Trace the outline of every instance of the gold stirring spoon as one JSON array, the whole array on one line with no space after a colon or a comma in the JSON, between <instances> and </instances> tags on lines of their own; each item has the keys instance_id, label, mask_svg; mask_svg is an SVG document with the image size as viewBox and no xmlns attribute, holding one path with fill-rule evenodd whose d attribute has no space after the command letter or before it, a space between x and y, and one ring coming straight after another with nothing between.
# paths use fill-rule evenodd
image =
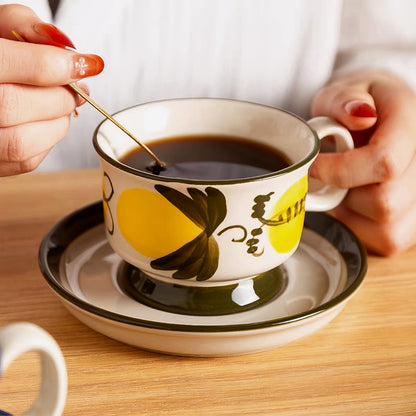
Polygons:
<instances>
[{"instance_id":1,"label":"gold stirring spoon","mask_svg":"<svg viewBox=\"0 0 416 416\"><path fill-rule=\"evenodd\" d=\"M97 110L109 120L113 123L132 139L148 153L155 161L157 166L152 166L150 170L154 173L158 173L166 168L165 164L143 143L138 139L108 113L101 107L92 99L81 89L74 83L69 83L68 86L83 98ZM16 32L13 29L12 32L16 39L22 42L26 42L26 40Z\"/></svg>"},{"instance_id":2,"label":"gold stirring spoon","mask_svg":"<svg viewBox=\"0 0 416 416\"><path fill-rule=\"evenodd\" d=\"M158 167L158 172L166 168L165 164L156 156L152 150L138 139L122 125L116 120L93 100L83 91L74 83L71 83L67 85L83 98L97 110L112 122L126 134L131 138L140 146L154 159L156 164ZM151 168L154 169L154 167Z\"/></svg>"}]
</instances>

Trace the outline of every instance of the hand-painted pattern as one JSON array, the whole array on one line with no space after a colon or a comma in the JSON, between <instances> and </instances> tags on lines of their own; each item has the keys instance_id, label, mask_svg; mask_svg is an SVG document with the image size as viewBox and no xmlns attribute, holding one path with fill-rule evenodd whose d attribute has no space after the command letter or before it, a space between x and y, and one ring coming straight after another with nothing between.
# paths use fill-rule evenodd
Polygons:
<instances>
[{"instance_id":1,"label":"hand-painted pattern","mask_svg":"<svg viewBox=\"0 0 416 416\"><path fill-rule=\"evenodd\" d=\"M114 194L114 190L112 182L108 174L104 171L103 178L103 199L104 215L105 221L107 225L107 230L111 236L114 232L114 221L113 216L111 210L109 206L109 202ZM108 188L109 189L108 196L107 193Z\"/></svg>"},{"instance_id":2,"label":"hand-painted pattern","mask_svg":"<svg viewBox=\"0 0 416 416\"><path fill-rule=\"evenodd\" d=\"M238 239L232 239L233 242L244 242L248 246L247 253L255 257L259 257L264 254L264 246L260 252L259 250L260 237L263 233L264 226L271 227L281 226L275 229L269 228L269 239L273 247L279 252L287 252L292 250L296 245L299 240L303 225L305 210L304 204L307 190L307 178L304 177L289 188L275 203L274 207L269 211L271 216L266 219L266 203L270 202L274 192L262 195L257 195L254 199L254 204L252 207L251 217L257 219L260 223L259 227L254 228L249 232L243 226L239 225L230 226L218 232L218 236L232 229L241 229L244 235ZM250 239L245 240L250 233Z\"/></svg>"},{"instance_id":3,"label":"hand-painted pattern","mask_svg":"<svg viewBox=\"0 0 416 416\"><path fill-rule=\"evenodd\" d=\"M289 188L284 194L272 199L274 191L255 196L251 210L246 213L260 223L249 231L243 224L230 225L218 231L227 214L226 196L215 187L207 187L203 190L190 187L183 193L173 188L161 184L155 185L155 191L137 188L126 189L119 195L117 203L117 219L119 231L124 238L135 250L148 258L153 259L150 264L154 270L173 271L172 277L176 279L195 279L201 282L210 279L218 269L220 254L216 238L231 230L238 231L238 235L230 241L234 243L245 243L247 253L257 258L264 254L266 246L272 247L279 253L289 252L295 248L299 241L302 230L305 211L304 202L307 189L307 180L306 176ZM110 194L104 197L105 207L114 194L110 179L107 177L110 187ZM109 219L112 220L111 210L107 207ZM261 238L266 244L260 250ZM266 215L266 205L270 205L267 210Z\"/></svg>"},{"instance_id":4,"label":"hand-painted pattern","mask_svg":"<svg viewBox=\"0 0 416 416\"><path fill-rule=\"evenodd\" d=\"M193 222L203 230L197 237L177 250L167 255L152 261L151 264L152 268L160 270L176 270L172 277L178 279L186 279L195 278L199 281L203 281L209 279L215 272L218 266L219 252L218 245L215 239L212 235L219 225L224 220L226 213L226 201L224 196L218 189L211 187L205 188L205 193L195 188L188 188L189 197L174 189L163 185L156 185L155 189L184 214Z\"/></svg>"}]
</instances>

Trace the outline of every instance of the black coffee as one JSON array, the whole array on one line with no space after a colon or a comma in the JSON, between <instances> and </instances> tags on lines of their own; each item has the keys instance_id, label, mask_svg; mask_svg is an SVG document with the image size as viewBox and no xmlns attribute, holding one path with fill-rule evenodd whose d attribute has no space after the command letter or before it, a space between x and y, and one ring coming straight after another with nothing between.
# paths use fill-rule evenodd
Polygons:
<instances>
[{"instance_id":1,"label":"black coffee","mask_svg":"<svg viewBox=\"0 0 416 416\"><path fill-rule=\"evenodd\" d=\"M230 136L210 135L194 135L173 137L158 140L152 143L148 143L149 148L165 163L166 169L159 172L158 169L154 169L154 161L143 149L138 148L122 157L121 162L138 170L147 171L166 177L211 180L226 180L253 177L277 171L289 166L291 162L277 150L270 146L250 140Z\"/></svg>"}]
</instances>

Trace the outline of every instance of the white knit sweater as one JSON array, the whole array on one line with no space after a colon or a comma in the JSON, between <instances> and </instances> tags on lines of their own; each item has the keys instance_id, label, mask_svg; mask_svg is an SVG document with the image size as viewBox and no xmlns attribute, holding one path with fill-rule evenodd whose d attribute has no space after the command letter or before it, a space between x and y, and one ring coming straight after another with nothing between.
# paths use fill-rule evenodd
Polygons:
<instances>
[{"instance_id":1,"label":"white knit sweater","mask_svg":"<svg viewBox=\"0 0 416 416\"><path fill-rule=\"evenodd\" d=\"M285 108L307 118L312 97L335 71L347 71L371 67L383 68L399 74L416 89L416 0L149 0L62 0L55 19L52 19L47 0L28 0L19 2L30 6L45 20L52 21L70 37L80 51L102 55L106 65L102 74L87 80L93 98L111 113L138 103L165 98L195 96L228 97L253 101ZM92 132L103 117L87 104L80 109L80 117L74 119L67 137L57 145L43 163L40 170L63 169L96 166L97 162L91 143Z\"/></svg>"}]
</instances>

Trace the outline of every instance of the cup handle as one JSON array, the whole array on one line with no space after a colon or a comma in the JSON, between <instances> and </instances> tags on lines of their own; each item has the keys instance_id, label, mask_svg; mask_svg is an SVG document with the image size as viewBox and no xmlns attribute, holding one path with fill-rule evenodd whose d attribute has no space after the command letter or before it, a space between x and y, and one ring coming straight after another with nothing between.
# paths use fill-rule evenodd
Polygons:
<instances>
[{"instance_id":1,"label":"cup handle","mask_svg":"<svg viewBox=\"0 0 416 416\"><path fill-rule=\"evenodd\" d=\"M343 189L323 184L320 180L313 179L317 189L307 193L305 204L305 211L327 211L339 205L346 195L349 189ZM350 132L343 126L332 119L327 117L316 117L309 120L308 123L316 132L320 140L328 136L333 136L335 140L336 152L343 152L354 148L354 143Z\"/></svg>"},{"instance_id":2,"label":"cup handle","mask_svg":"<svg viewBox=\"0 0 416 416\"><path fill-rule=\"evenodd\" d=\"M29 351L36 351L39 353L41 362L41 375L42 379L37 397L31 407L25 414L29 416L61 416L65 405L67 390L67 374L65 362L60 349L55 340L43 329L31 323L19 322L7 326L0 330L0 376L6 370L12 361L22 354Z\"/></svg>"}]
</instances>

